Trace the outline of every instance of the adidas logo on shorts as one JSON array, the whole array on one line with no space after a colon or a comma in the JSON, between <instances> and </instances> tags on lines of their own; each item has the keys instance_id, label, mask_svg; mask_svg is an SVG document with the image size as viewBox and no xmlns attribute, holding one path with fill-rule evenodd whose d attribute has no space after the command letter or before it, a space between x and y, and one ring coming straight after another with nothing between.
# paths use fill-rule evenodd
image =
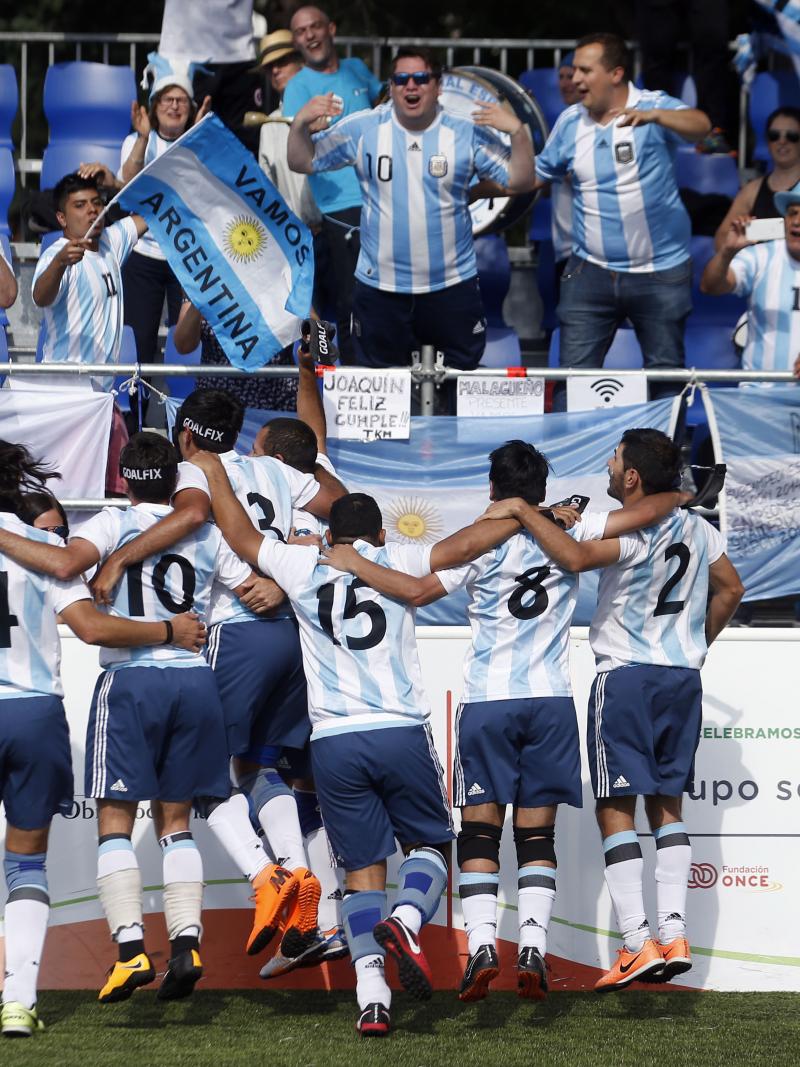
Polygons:
<instances>
[{"instance_id":1,"label":"adidas logo on shorts","mask_svg":"<svg viewBox=\"0 0 800 1067\"><path fill-rule=\"evenodd\" d=\"M120 778L110 787L110 791L123 792L128 792L127 786Z\"/></svg>"},{"instance_id":2,"label":"adidas logo on shorts","mask_svg":"<svg viewBox=\"0 0 800 1067\"><path fill-rule=\"evenodd\" d=\"M482 795L486 792L476 781L470 788L467 794L469 796L473 796Z\"/></svg>"},{"instance_id":3,"label":"adidas logo on shorts","mask_svg":"<svg viewBox=\"0 0 800 1067\"><path fill-rule=\"evenodd\" d=\"M628 780L622 775L620 775L613 784L613 788L630 788L630 784Z\"/></svg>"}]
</instances>

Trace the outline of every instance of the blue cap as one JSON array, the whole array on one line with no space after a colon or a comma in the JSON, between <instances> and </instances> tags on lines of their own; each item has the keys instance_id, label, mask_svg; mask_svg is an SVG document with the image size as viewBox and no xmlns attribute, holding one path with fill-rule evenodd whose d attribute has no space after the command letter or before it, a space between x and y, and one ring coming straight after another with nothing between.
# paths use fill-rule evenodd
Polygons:
<instances>
[{"instance_id":1,"label":"blue cap","mask_svg":"<svg viewBox=\"0 0 800 1067\"><path fill-rule=\"evenodd\" d=\"M795 204L800 204L800 181L792 189L774 194L774 202L781 216L785 216L787 214L789 207Z\"/></svg>"}]
</instances>

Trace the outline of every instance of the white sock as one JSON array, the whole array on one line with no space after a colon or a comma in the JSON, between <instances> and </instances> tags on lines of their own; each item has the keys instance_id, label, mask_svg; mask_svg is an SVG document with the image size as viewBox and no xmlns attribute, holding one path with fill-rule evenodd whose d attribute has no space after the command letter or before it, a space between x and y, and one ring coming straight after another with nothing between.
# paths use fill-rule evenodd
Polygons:
<instances>
[{"instance_id":1,"label":"white sock","mask_svg":"<svg viewBox=\"0 0 800 1067\"><path fill-rule=\"evenodd\" d=\"M39 966L43 949L49 914L49 905L40 900L19 899L6 903L5 909L5 982L3 990L3 1003L18 1002L32 1009L36 1002L36 991Z\"/></svg>"},{"instance_id":2,"label":"white sock","mask_svg":"<svg viewBox=\"0 0 800 1067\"><path fill-rule=\"evenodd\" d=\"M391 913L391 916L398 919L409 929L417 936L421 929L423 918L422 914L416 906L409 904L401 904L395 906Z\"/></svg>"},{"instance_id":3,"label":"white sock","mask_svg":"<svg viewBox=\"0 0 800 1067\"><path fill-rule=\"evenodd\" d=\"M208 816L207 824L236 866L250 882L269 864L269 859L250 821L247 799L240 793L235 793L227 800L216 807Z\"/></svg>"},{"instance_id":4,"label":"white sock","mask_svg":"<svg viewBox=\"0 0 800 1067\"><path fill-rule=\"evenodd\" d=\"M606 865L605 877L614 908L618 927L623 937L625 947L631 951L638 951L651 936L644 907L642 883L643 875L643 863L640 845L635 830L619 831L604 839L603 844Z\"/></svg>"},{"instance_id":5,"label":"white sock","mask_svg":"<svg viewBox=\"0 0 800 1067\"><path fill-rule=\"evenodd\" d=\"M496 946L497 908L497 895L499 880L499 873L461 872L459 876L459 890L470 957L483 945Z\"/></svg>"},{"instance_id":6,"label":"white sock","mask_svg":"<svg viewBox=\"0 0 800 1067\"><path fill-rule=\"evenodd\" d=\"M278 862L291 871L308 866L303 846L296 801L292 794L282 794L273 797L262 806L258 812L258 818L273 853L278 858Z\"/></svg>"},{"instance_id":7,"label":"white sock","mask_svg":"<svg viewBox=\"0 0 800 1067\"><path fill-rule=\"evenodd\" d=\"M321 896L318 913L319 926L322 931L341 926L341 902L343 887L343 873L341 868L333 866L333 859L327 835L323 827L315 830L303 839L309 867L319 880L321 885Z\"/></svg>"},{"instance_id":8,"label":"white sock","mask_svg":"<svg viewBox=\"0 0 800 1067\"><path fill-rule=\"evenodd\" d=\"M555 868L538 865L530 865L518 869L518 906L519 928L519 948L534 947L544 956L546 952L547 933L555 897Z\"/></svg>"},{"instance_id":9,"label":"white sock","mask_svg":"<svg viewBox=\"0 0 800 1067\"><path fill-rule=\"evenodd\" d=\"M373 954L362 957L355 961L356 978L357 984L356 992L359 1009L364 1010L370 1003L380 1003L388 1009L391 1004L391 991L386 981L384 956L377 954Z\"/></svg>"},{"instance_id":10,"label":"white sock","mask_svg":"<svg viewBox=\"0 0 800 1067\"><path fill-rule=\"evenodd\" d=\"M660 941L665 944L686 935L686 903L688 884L691 867L691 845L683 823L670 823L655 830L656 846L656 867L655 874L657 893L657 913Z\"/></svg>"},{"instance_id":11,"label":"white sock","mask_svg":"<svg viewBox=\"0 0 800 1067\"><path fill-rule=\"evenodd\" d=\"M113 940L119 943L144 939L143 923L142 888L140 868L129 837L125 835L108 835L99 842L98 851L97 883L100 900Z\"/></svg>"},{"instance_id":12,"label":"white sock","mask_svg":"<svg viewBox=\"0 0 800 1067\"><path fill-rule=\"evenodd\" d=\"M162 863L164 888L163 893L164 915L170 942L182 935L200 938L203 882L203 869L201 855L189 831L161 837L159 843L163 851Z\"/></svg>"}]
</instances>

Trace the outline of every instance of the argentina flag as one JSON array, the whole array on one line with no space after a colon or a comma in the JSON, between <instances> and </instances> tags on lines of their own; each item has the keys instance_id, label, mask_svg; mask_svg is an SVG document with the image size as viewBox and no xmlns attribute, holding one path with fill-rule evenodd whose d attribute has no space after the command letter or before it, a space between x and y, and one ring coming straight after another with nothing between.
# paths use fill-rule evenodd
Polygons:
<instances>
[{"instance_id":1,"label":"argentina flag","mask_svg":"<svg viewBox=\"0 0 800 1067\"><path fill-rule=\"evenodd\" d=\"M114 198L124 208L142 215L189 299L208 321L231 364L249 371L264 365L299 336L299 323L311 310L314 264L311 232L291 211L250 153L214 114L209 114L150 163Z\"/></svg>"}]
</instances>

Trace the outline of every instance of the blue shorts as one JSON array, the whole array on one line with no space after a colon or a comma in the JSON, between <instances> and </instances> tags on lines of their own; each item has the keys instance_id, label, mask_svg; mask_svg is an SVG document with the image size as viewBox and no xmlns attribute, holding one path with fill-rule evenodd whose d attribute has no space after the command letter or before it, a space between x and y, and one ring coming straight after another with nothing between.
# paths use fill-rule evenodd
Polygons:
<instances>
[{"instance_id":1,"label":"blue shorts","mask_svg":"<svg viewBox=\"0 0 800 1067\"><path fill-rule=\"evenodd\" d=\"M182 668L145 666L103 672L96 683L87 730L85 773L85 796L129 802L154 799L170 802L183 802L202 797L228 798L231 788L223 715L212 671L204 666Z\"/></svg>"},{"instance_id":2,"label":"blue shorts","mask_svg":"<svg viewBox=\"0 0 800 1067\"><path fill-rule=\"evenodd\" d=\"M311 748L315 783L325 827L334 853L340 856L346 871L357 870L382 861L396 852L396 839L401 845L420 844L434 845L451 840L455 836L442 774L429 726L420 724L371 730L365 729L312 739Z\"/></svg>"},{"instance_id":3,"label":"blue shorts","mask_svg":"<svg viewBox=\"0 0 800 1067\"><path fill-rule=\"evenodd\" d=\"M71 809L73 797L73 779L69 733L63 702L58 696L47 696L0 699L0 800L4 803L7 823L21 830L36 830L49 826L54 814L67 814Z\"/></svg>"},{"instance_id":4,"label":"blue shorts","mask_svg":"<svg viewBox=\"0 0 800 1067\"><path fill-rule=\"evenodd\" d=\"M582 807L581 769L578 725L572 697L544 697L464 703L459 709L456 720L456 759L453 770L455 805L462 807L487 803L532 808L565 803L577 807Z\"/></svg>"},{"instance_id":5,"label":"blue shorts","mask_svg":"<svg viewBox=\"0 0 800 1067\"><path fill-rule=\"evenodd\" d=\"M246 758L256 763L272 763L271 759L262 760L261 749L270 746L302 748L310 736L307 695L297 623L292 617L218 624L210 628L206 656L213 669L224 712L229 754Z\"/></svg>"},{"instance_id":6,"label":"blue shorts","mask_svg":"<svg viewBox=\"0 0 800 1067\"><path fill-rule=\"evenodd\" d=\"M699 739L702 719L702 689L699 669L647 665L631 665L599 674L593 683L589 703L587 744L592 784L596 798L632 795L679 796L693 787L694 758Z\"/></svg>"},{"instance_id":7,"label":"blue shorts","mask_svg":"<svg viewBox=\"0 0 800 1067\"><path fill-rule=\"evenodd\" d=\"M301 749L286 748L282 750L276 765L277 769L286 780L307 780L313 778L310 742Z\"/></svg>"}]
</instances>

